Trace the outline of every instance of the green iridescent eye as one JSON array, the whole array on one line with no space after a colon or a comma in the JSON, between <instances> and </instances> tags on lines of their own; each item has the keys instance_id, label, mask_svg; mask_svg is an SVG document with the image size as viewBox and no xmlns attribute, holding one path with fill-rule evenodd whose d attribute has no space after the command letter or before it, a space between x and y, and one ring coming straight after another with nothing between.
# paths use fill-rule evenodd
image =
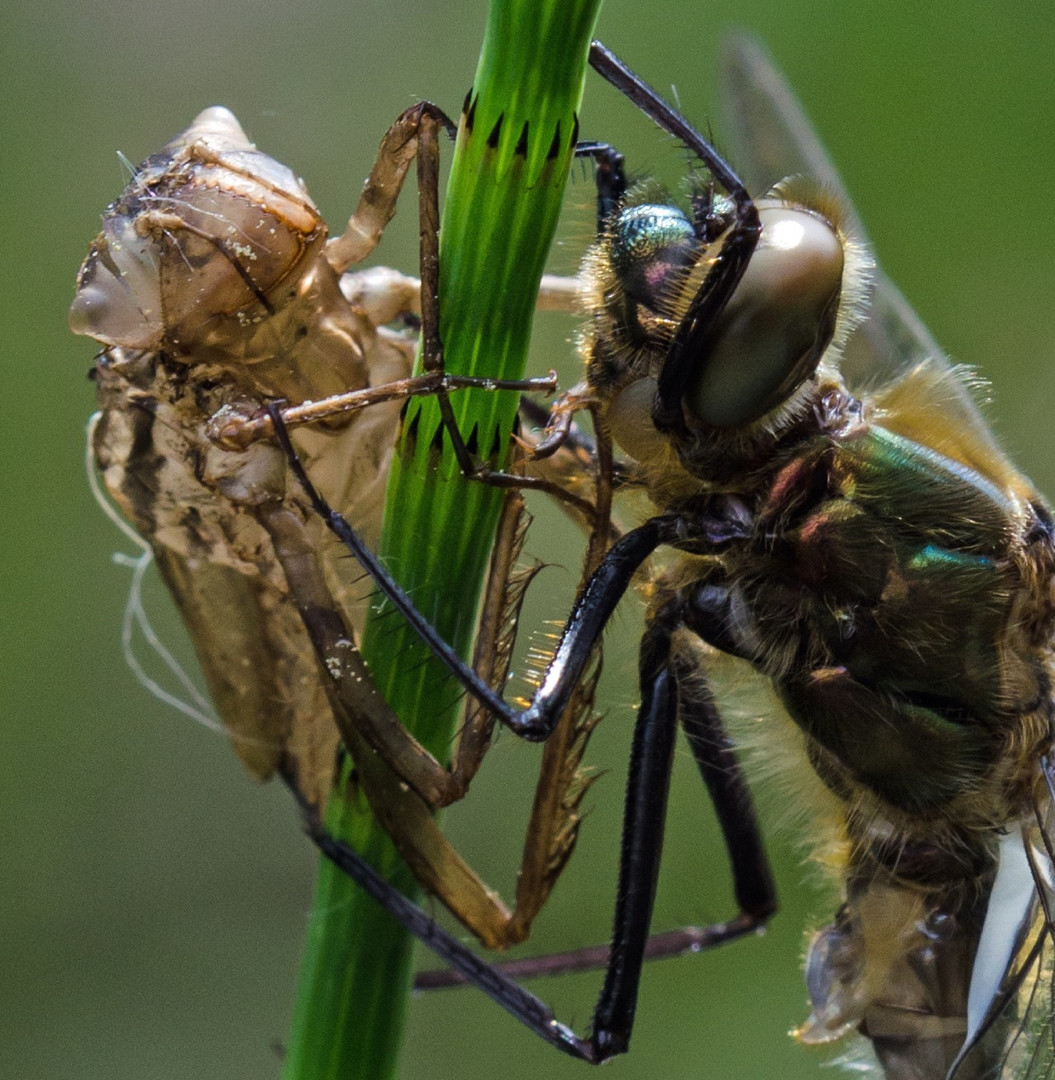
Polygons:
<instances>
[{"instance_id":1,"label":"green iridescent eye","mask_svg":"<svg viewBox=\"0 0 1055 1080\"><path fill-rule=\"evenodd\" d=\"M611 249L612 265L627 296L650 307L655 307L657 301L671 285L683 277L686 269L693 264L701 247L691 223L675 206L643 204L625 208L620 214L614 228Z\"/></svg>"}]
</instances>

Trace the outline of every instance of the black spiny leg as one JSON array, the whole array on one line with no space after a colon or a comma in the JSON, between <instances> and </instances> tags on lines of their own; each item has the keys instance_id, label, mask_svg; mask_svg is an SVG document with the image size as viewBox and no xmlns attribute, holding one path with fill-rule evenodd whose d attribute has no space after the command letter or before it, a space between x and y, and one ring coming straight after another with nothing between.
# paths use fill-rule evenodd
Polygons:
<instances>
[{"instance_id":1,"label":"black spiny leg","mask_svg":"<svg viewBox=\"0 0 1055 1080\"><path fill-rule=\"evenodd\" d=\"M615 925L604 985L595 1012L594 1040L599 1060L626 1051L632 1027L643 960L717 946L758 929L775 910L775 889L747 785L701 670L671 653L671 636L682 624L683 601L676 596L655 614L642 640L639 665L641 705L635 730L627 792ZM732 920L704 927L690 927L649 937L653 901L660 860L675 730L679 715L718 817L732 865L735 897L740 910Z\"/></svg>"},{"instance_id":2,"label":"black spiny leg","mask_svg":"<svg viewBox=\"0 0 1055 1080\"><path fill-rule=\"evenodd\" d=\"M735 898L741 912L729 922L709 928L725 940L759 929L776 911L776 889L750 793L730 738L723 725L711 692L699 673L694 673L691 698L683 693L681 704L682 725L715 810L730 858Z\"/></svg>"},{"instance_id":3,"label":"black spiny leg","mask_svg":"<svg viewBox=\"0 0 1055 1080\"><path fill-rule=\"evenodd\" d=\"M272 403L267 409L277 437L291 469L318 515L367 572L383 594L463 687L515 733L532 742L548 738L589 662L594 648L615 608L644 561L662 544L672 542L679 524L676 516L656 517L623 536L609 551L577 599L547 671L544 683L527 709L519 710L507 704L442 638L344 517L332 508L310 480L290 440L279 408Z\"/></svg>"},{"instance_id":4,"label":"black spiny leg","mask_svg":"<svg viewBox=\"0 0 1055 1080\"><path fill-rule=\"evenodd\" d=\"M575 157L592 157L595 164L595 181L597 192L597 232L599 236L603 233L609 220L619 207L628 190L624 167L624 155L609 144L598 142L582 142L575 147Z\"/></svg>"},{"instance_id":5,"label":"black spiny leg","mask_svg":"<svg viewBox=\"0 0 1055 1080\"><path fill-rule=\"evenodd\" d=\"M677 687L670 668L670 632L661 623L649 625L640 646L639 665L641 704L635 727L629 767L613 938L602 989L595 1009L593 1040L600 1060L626 1051L632 1029L661 856L677 719Z\"/></svg>"}]
</instances>

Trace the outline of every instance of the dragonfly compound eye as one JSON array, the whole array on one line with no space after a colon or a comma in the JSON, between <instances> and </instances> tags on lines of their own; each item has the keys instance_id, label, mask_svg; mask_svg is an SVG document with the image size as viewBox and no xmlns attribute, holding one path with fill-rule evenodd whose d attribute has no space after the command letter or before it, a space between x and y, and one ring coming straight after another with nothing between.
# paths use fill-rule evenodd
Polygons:
<instances>
[{"instance_id":1,"label":"dragonfly compound eye","mask_svg":"<svg viewBox=\"0 0 1055 1080\"><path fill-rule=\"evenodd\" d=\"M612 263L622 287L628 297L653 309L672 284L681 280L698 255L700 245L690 220L674 206L643 204L623 208L613 226L611 249Z\"/></svg>"},{"instance_id":2,"label":"dragonfly compound eye","mask_svg":"<svg viewBox=\"0 0 1055 1080\"><path fill-rule=\"evenodd\" d=\"M697 377L690 382L685 397L686 412L698 422L714 428L728 428L754 422L787 400L816 368L832 336L843 278L844 254L842 243L833 226L819 215L797 207L759 203L762 235L737 289L717 321Z\"/></svg>"}]
</instances>

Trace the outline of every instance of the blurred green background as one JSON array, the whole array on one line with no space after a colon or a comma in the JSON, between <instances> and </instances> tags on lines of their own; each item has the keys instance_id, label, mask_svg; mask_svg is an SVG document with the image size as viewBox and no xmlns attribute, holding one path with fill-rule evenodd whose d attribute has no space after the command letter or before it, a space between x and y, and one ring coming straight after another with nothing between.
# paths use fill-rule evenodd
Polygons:
<instances>
[{"instance_id":1,"label":"blurred green background","mask_svg":"<svg viewBox=\"0 0 1055 1080\"><path fill-rule=\"evenodd\" d=\"M105 206L126 182L115 150L141 161L210 104L230 105L259 146L302 173L327 218L338 224L350 210L385 126L409 103L426 95L456 114L473 73L485 12L410 1L278 4L12 1L0 15L0 196L2 200L3 534L0 763L0 1076L31 1080L257 1080L278 1075L315 862L284 792L250 783L224 742L158 702L137 685L120 656L119 627L129 576L109 555L128 546L90 500L81 462L93 347L64 328L76 271ZM1049 435L1055 392L1055 74L1055 8L1045 0L1000 6L975 0L954 5L747 2L718 9L690 0L646 5L608 0L598 33L662 91L674 85L684 112L705 127L713 113L713 55L723 27L744 25L764 37L791 78L845 176L885 266L956 360L975 365L994 382L993 420L1022 468L1055 494L1055 449ZM794 1045L784 1033L806 1014L799 964L805 926L831 916L831 903L805 887L793 828L773 836L784 907L769 934L714 955L657 964L646 972L631 1055L606 1067L608 1077L816 1077L821 1059ZM589 757L609 773L594 787L579 852L537 929L537 950L604 941L610 918L622 775L632 715L635 605L625 604L609 649L604 699L611 713ZM543 1047L478 994L462 991L413 1002L405 1078L585 1076L584 1067ZM656 925L707 921L730 911L724 866L705 799L681 754ZM449 821L479 864L509 888L536 751L501 739L467 807ZM677 177L682 157L597 78L590 77L581 136L617 141L634 169ZM559 522L534 530L529 553L567 566L547 571L527 626L562 617L576 570L572 531ZM553 269L571 272L590 234L591 183L579 172ZM536 335L533 367L573 369L573 321L546 315ZM540 987L570 1021L588 1023L596 981L585 977ZM378 252L381 261L414 268L416 223L405 209ZM160 633L179 646L179 628L159 587L148 594ZM778 826L782 807L773 799L765 813Z\"/></svg>"}]
</instances>

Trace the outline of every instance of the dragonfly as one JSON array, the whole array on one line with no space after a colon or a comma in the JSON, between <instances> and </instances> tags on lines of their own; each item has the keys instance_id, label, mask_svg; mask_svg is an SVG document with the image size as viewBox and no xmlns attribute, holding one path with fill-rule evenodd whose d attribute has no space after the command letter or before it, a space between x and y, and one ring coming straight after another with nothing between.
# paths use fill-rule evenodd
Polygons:
<instances>
[{"instance_id":1,"label":"dragonfly","mask_svg":"<svg viewBox=\"0 0 1055 1080\"><path fill-rule=\"evenodd\" d=\"M101 409L91 435L95 460L110 496L148 544L190 633L223 726L249 771L260 780L279 772L309 814L324 804L336 776L339 746L356 760L358 783L421 884L484 942L496 948L524 939L576 844L580 804L592 781L580 764L593 723L593 676L584 679L566 716L564 741L555 740L541 763L538 796L528 822L516 904L509 909L463 859L436 823L434 810L464 797L490 743L493 718L470 701L451 763L438 762L414 740L377 691L355 642L372 592L287 477L285 457L269 436L275 422L297 428L297 450L327 494L375 542L401 407L411 394L445 394L465 387L552 393L554 377L513 381L452 376L426 354L424 375L410 375L420 335L437 358L436 315L438 133L454 127L436 107L424 102L403 112L385 135L359 203L342 235L332 238L300 178L253 146L230 111L213 107L138 168L123 194L109 207L79 275L70 326L105 344L93 372ZM609 541L605 473L586 496L565 489L586 489L579 446L524 476L481 474L481 480L512 485L500 519L477 632L475 669L493 686L506 682L520 603L535 571L515 568L526 530L520 486L556 491L572 514L591 523L591 566ZM375 249L414 161L421 198L423 283L381 266L349 272ZM561 308L572 293L566 280L546 281L539 305Z\"/></svg>"},{"instance_id":2,"label":"dragonfly","mask_svg":"<svg viewBox=\"0 0 1055 1080\"><path fill-rule=\"evenodd\" d=\"M655 507L654 516L616 541L580 592L546 672L527 708L513 708L452 655L346 522L328 506L275 421L292 466L315 508L454 675L512 731L532 741L548 737L621 598L661 547L672 553L652 579L639 665L641 699L631 752L613 937L590 1034L578 1035L504 971L435 932L430 919L372 875L355 853L316 828L319 846L458 971L556 1048L596 1064L628 1049L643 959L727 942L759 928L775 908L775 892L747 786L716 690L716 673L727 664L768 684L777 703L763 722L808 794L815 814L813 842L840 877L843 901L832 923L814 936L805 967L813 1012L795 1034L804 1043L832 1043L856 1031L868 1038L887 1080L1050 1077L1055 1069L1052 1035L1053 741L1052 659L1055 522L1040 494L1005 456L980 415L970 374L951 365L891 282L873 268L864 235L840 182L785 82L755 45L737 41L725 54L724 87L749 168L765 178L756 195L697 130L607 49L594 43L591 65L697 159L685 207L651 185L629 190L616 172L600 188L604 229L586 257L585 390ZM724 923L649 938L675 735L680 724L706 783L729 850L737 913ZM531 972L565 969L559 957Z\"/></svg>"}]
</instances>

